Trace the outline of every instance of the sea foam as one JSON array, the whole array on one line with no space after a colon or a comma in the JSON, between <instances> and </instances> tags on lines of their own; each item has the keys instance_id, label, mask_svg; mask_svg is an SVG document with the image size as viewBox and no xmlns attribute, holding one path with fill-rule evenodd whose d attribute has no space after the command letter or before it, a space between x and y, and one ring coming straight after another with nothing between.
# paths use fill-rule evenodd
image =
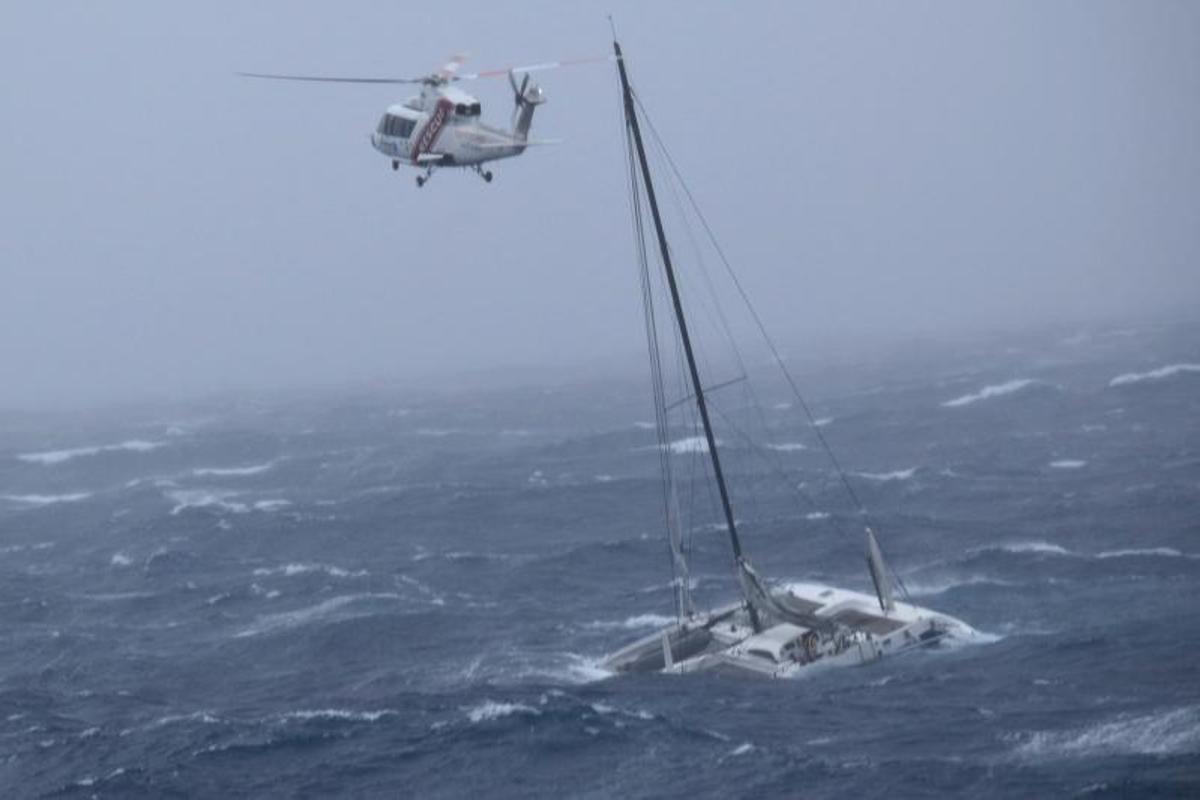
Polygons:
<instances>
[{"instance_id":1,"label":"sea foam","mask_svg":"<svg viewBox=\"0 0 1200 800\"><path fill-rule=\"evenodd\" d=\"M859 472L855 474L863 478L880 482L908 480L913 477L917 469L916 467L883 473Z\"/></svg>"},{"instance_id":2,"label":"sea foam","mask_svg":"<svg viewBox=\"0 0 1200 800\"><path fill-rule=\"evenodd\" d=\"M473 724L497 719L516 714L532 716L539 716L541 712L536 708L520 703L499 702L489 700L465 710L468 718Z\"/></svg>"},{"instance_id":3,"label":"sea foam","mask_svg":"<svg viewBox=\"0 0 1200 800\"><path fill-rule=\"evenodd\" d=\"M275 465L274 461L261 464L238 467L205 467L192 470L192 475L198 477L212 476L221 477L234 477L260 474L270 469Z\"/></svg>"},{"instance_id":4,"label":"sea foam","mask_svg":"<svg viewBox=\"0 0 1200 800\"><path fill-rule=\"evenodd\" d=\"M602 630L614 630L618 629L633 630L643 628L664 627L675 623L675 618L658 614L648 613L632 616L620 621L596 621L584 624L586 628Z\"/></svg>"},{"instance_id":5,"label":"sea foam","mask_svg":"<svg viewBox=\"0 0 1200 800\"><path fill-rule=\"evenodd\" d=\"M1156 381L1186 373L1200 373L1200 364L1179 363L1165 366L1142 373L1127 373L1116 376L1109 383L1109 387L1114 387L1133 384L1148 381Z\"/></svg>"},{"instance_id":6,"label":"sea foam","mask_svg":"<svg viewBox=\"0 0 1200 800\"><path fill-rule=\"evenodd\" d=\"M963 407L987 399L1003 396L1017 392L1037 383L1034 379L1016 379L1004 383L986 386L977 392L964 395L941 403L942 407Z\"/></svg>"},{"instance_id":7,"label":"sea foam","mask_svg":"<svg viewBox=\"0 0 1200 800\"><path fill-rule=\"evenodd\" d=\"M253 571L254 576L271 576L280 575L287 577L316 573L322 573L339 578L364 577L369 574L364 570L351 571L334 565L307 563L290 563L282 566L267 568L258 568Z\"/></svg>"},{"instance_id":8,"label":"sea foam","mask_svg":"<svg viewBox=\"0 0 1200 800\"><path fill-rule=\"evenodd\" d=\"M1111 721L1060 731L1039 731L1028 734L1025 740L1016 748L1015 755L1021 758L1036 760L1097 757L1132 754L1157 756L1196 752L1200 747L1200 706L1189 706L1168 711L1138 716L1123 715Z\"/></svg>"},{"instance_id":9,"label":"sea foam","mask_svg":"<svg viewBox=\"0 0 1200 800\"><path fill-rule=\"evenodd\" d=\"M343 607L365 600L384 599L397 600L401 599L399 595L390 593L366 593L360 594L338 596L314 605L290 611L262 616L251 625L236 634L237 639L299 627L324 620Z\"/></svg>"},{"instance_id":10,"label":"sea foam","mask_svg":"<svg viewBox=\"0 0 1200 800\"><path fill-rule=\"evenodd\" d=\"M92 496L91 492L77 492L55 495L30 494L22 495L1 495L3 499L13 502L31 506L43 506L61 503L68 503L79 502Z\"/></svg>"},{"instance_id":11,"label":"sea foam","mask_svg":"<svg viewBox=\"0 0 1200 800\"><path fill-rule=\"evenodd\" d=\"M135 452L147 452L165 446L165 442L138 440L129 440L118 444L104 445L22 454L17 457L21 460L30 463L35 463L45 465L52 465L83 457L92 456L106 452L124 451Z\"/></svg>"}]
</instances>

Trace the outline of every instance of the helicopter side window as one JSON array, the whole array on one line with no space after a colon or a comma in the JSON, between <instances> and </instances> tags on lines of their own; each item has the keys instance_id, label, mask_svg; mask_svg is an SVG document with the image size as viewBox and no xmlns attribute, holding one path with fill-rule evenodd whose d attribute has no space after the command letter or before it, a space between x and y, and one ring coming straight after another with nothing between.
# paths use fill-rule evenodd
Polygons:
<instances>
[{"instance_id":1,"label":"helicopter side window","mask_svg":"<svg viewBox=\"0 0 1200 800\"><path fill-rule=\"evenodd\" d=\"M379 128L379 132L389 136L404 138L408 138L415 127L415 121L410 119L390 115L386 115L380 123Z\"/></svg>"},{"instance_id":2,"label":"helicopter side window","mask_svg":"<svg viewBox=\"0 0 1200 800\"><path fill-rule=\"evenodd\" d=\"M472 116L479 116L481 113L481 104L477 102L470 105L470 112Z\"/></svg>"}]
</instances>

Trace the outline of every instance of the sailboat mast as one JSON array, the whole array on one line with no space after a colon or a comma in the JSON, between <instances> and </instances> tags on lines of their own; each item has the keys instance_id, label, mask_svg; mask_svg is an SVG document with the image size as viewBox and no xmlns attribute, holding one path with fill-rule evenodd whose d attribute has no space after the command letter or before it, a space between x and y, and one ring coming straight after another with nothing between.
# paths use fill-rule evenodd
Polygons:
<instances>
[{"instance_id":1,"label":"sailboat mast","mask_svg":"<svg viewBox=\"0 0 1200 800\"><path fill-rule=\"evenodd\" d=\"M741 571L744 561L740 541L703 389L688 329L653 184L651 178L633 98L620 46L614 38L613 44L622 87L626 120L634 140L640 168L653 221L687 365L713 468L720 499L730 539L736 567ZM747 606L754 630L760 630L760 625L756 608L747 597Z\"/></svg>"}]
</instances>

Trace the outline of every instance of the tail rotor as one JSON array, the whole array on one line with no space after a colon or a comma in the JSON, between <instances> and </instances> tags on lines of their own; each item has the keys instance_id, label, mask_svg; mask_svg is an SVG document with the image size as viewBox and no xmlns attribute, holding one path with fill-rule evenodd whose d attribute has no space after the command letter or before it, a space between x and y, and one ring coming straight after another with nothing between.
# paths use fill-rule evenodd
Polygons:
<instances>
[{"instance_id":1,"label":"tail rotor","mask_svg":"<svg viewBox=\"0 0 1200 800\"><path fill-rule=\"evenodd\" d=\"M516 70L510 70L507 75L514 94L514 109L511 123L514 137L523 140L527 138L535 106L545 102L544 94L539 86L531 83L530 73L525 72L519 86L516 79Z\"/></svg>"}]
</instances>

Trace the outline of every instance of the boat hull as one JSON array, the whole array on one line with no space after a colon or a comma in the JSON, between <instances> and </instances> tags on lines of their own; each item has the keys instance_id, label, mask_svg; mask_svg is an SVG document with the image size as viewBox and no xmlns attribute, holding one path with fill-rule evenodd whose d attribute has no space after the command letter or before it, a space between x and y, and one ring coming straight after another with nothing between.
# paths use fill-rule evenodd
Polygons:
<instances>
[{"instance_id":1,"label":"boat hull","mask_svg":"<svg viewBox=\"0 0 1200 800\"><path fill-rule=\"evenodd\" d=\"M791 583L771 592L777 608L760 610L760 631L754 631L744 604L733 604L695 615L630 643L608 656L601 664L614 673L659 672L677 674L702 671L775 678L798 677L828 668L866 664L918 648L946 642L970 642L980 635L965 622L939 612L907 603L896 603L890 611L881 611L875 596L813 583Z\"/></svg>"}]
</instances>

